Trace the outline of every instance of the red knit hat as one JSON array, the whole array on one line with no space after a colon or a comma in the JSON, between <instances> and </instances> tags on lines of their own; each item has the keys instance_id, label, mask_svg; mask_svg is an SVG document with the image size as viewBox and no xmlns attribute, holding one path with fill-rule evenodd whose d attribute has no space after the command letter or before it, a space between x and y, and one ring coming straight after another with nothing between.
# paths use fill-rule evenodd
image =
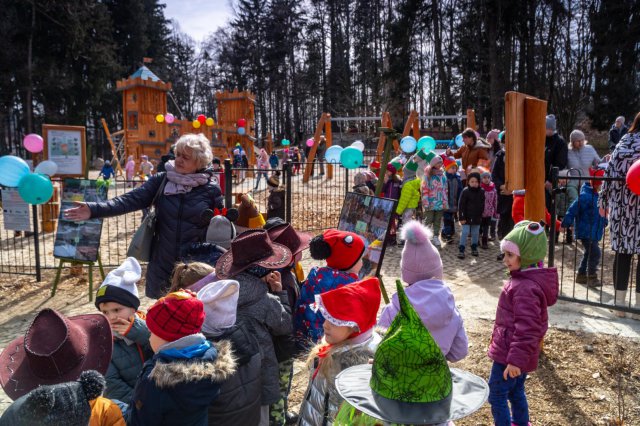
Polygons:
<instances>
[{"instance_id":1,"label":"red knit hat","mask_svg":"<svg viewBox=\"0 0 640 426\"><path fill-rule=\"evenodd\" d=\"M591 177L603 177L605 173L605 169L595 168L589 168L589 173ZM601 186L603 181L599 180L592 179L591 178L590 183L592 187L597 189Z\"/></svg>"},{"instance_id":2,"label":"red knit hat","mask_svg":"<svg viewBox=\"0 0 640 426\"><path fill-rule=\"evenodd\" d=\"M358 331L351 335L350 338L357 336L373 328L376 323L377 314L381 299L381 295L380 284L378 278L373 277L364 280L352 283L334 290L329 291L315 296L316 305L322 314L326 321L338 326L347 326L356 328Z\"/></svg>"},{"instance_id":3,"label":"red knit hat","mask_svg":"<svg viewBox=\"0 0 640 426\"><path fill-rule=\"evenodd\" d=\"M375 160L374 160L369 164L369 168L374 171L378 171L380 169L381 165L379 161Z\"/></svg>"},{"instance_id":4,"label":"red knit hat","mask_svg":"<svg viewBox=\"0 0 640 426\"><path fill-rule=\"evenodd\" d=\"M329 229L322 234L318 235L311 240L310 245L310 252L313 259L320 260L326 259L327 265L331 268L339 270L347 270L352 268L363 255L365 248L364 241L355 233L333 229Z\"/></svg>"},{"instance_id":5,"label":"red knit hat","mask_svg":"<svg viewBox=\"0 0 640 426\"><path fill-rule=\"evenodd\" d=\"M196 294L189 290L179 290L159 299L147 312L146 323L150 332L167 341L174 341L186 336L199 333L205 318L203 303L197 299Z\"/></svg>"},{"instance_id":6,"label":"red knit hat","mask_svg":"<svg viewBox=\"0 0 640 426\"><path fill-rule=\"evenodd\" d=\"M443 160L443 164L445 171L449 171L450 168L454 166L456 167L458 166L454 159L451 158L443 154L441 156Z\"/></svg>"}]
</instances>

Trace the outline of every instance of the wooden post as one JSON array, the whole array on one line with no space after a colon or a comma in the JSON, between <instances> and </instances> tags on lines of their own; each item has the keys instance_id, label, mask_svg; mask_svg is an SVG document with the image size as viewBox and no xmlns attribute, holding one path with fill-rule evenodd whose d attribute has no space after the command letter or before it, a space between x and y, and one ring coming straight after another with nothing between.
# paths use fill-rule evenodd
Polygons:
<instances>
[{"instance_id":1,"label":"wooden post","mask_svg":"<svg viewBox=\"0 0 640 426\"><path fill-rule=\"evenodd\" d=\"M508 192L525 189L524 164L524 103L526 95L516 92L510 91L505 94L505 129L506 144L505 187ZM543 160L545 155L542 155Z\"/></svg>"},{"instance_id":2,"label":"wooden post","mask_svg":"<svg viewBox=\"0 0 640 426\"><path fill-rule=\"evenodd\" d=\"M545 125L547 109L547 102L542 100L531 97L526 97L524 104L524 130L525 136L524 157L526 160L526 167L524 167L525 187L525 219L538 222L545 219L545 189L544 185L545 181Z\"/></svg>"},{"instance_id":3,"label":"wooden post","mask_svg":"<svg viewBox=\"0 0 640 426\"><path fill-rule=\"evenodd\" d=\"M476 122L475 111L472 109L467 109L467 114L466 112L467 118L466 128L471 128L475 130L477 130L477 126Z\"/></svg>"},{"instance_id":4,"label":"wooden post","mask_svg":"<svg viewBox=\"0 0 640 426\"><path fill-rule=\"evenodd\" d=\"M266 151L271 155L273 151L273 141L272 136L270 132L268 132L266 138Z\"/></svg>"},{"instance_id":5,"label":"wooden post","mask_svg":"<svg viewBox=\"0 0 640 426\"><path fill-rule=\"evenodd\" d=\"M380 132L379 140L376 151L376 158L379 162L385 149L386 139L386 135L384 132ZM380 127L387 128L392 128L391 118L389 112L384 111L381 118L381 123Z\"/></svg>"},{"instance_id":6,"label":"wooden post","mask_svg":"<svg viewBox=\"0 0 640 426\"><path fill-rule=\"evenodd\" d=\"M326 131L326 127L325 123L328 122L329 126L329 134L325 135L326 144L326 148L330 147L331 142L330 138L331 128L330 114L323 112L317 124L316 129L314 135L314 144L311 148L306 162L312 166L305 167L303 178L303 183L307 183L310 177L313 163L316 155L319 143L320 137L323 131L323 127L325 127L325 133ZM332 176L333 169L330 167L328 176Z\"/></svg>"},{"instance_id":7,"label":"wooden post","mask_svg":"<svg viewBox=\"0 0 640 426\"><path fill-rule=\"evenodd\" d=\"M325 151L332 146L332 134L331 115L327 113L327 116L324 123L325 129L325 139L326 143L325 147ZM329 180L333 178L333 165L327 163L327 179Z\"/></svg>"}]
</instances>

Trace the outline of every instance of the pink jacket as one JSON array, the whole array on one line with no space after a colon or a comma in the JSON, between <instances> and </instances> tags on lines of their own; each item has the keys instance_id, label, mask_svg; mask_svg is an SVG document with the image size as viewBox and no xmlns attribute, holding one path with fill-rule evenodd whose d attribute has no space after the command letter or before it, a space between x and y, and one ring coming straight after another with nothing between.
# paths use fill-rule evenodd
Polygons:
<instances>
[{"instance_id":1,"label":"pink jacket","mask_svg":"<svg viewBox=\"0 0 640 426\"><path fill-rule=\"evenodd\" d=\"M499 298L494 327L488 353L490 359L504 365L511 364L520 368L523 373L536 370L540 349L540 344L548 328L548 316L547 307L555 304L558 297L558 277L556 268L539 268L511 272L511 276L504 286Z\"/></svg>"},{"instance_id":2,"label":"pink jacket","mask_svg":"<svg viewBox=\"0 0 640 426\"><path fill-rule=\"evenodd\" d=\"M500 217L497 213L497 193L495 185L492 181L488 185L482 184L480 185L484 191L485 197L485 201L484 210L482 216L483 218L488 217Z\"/></svg>"}]
</instances>

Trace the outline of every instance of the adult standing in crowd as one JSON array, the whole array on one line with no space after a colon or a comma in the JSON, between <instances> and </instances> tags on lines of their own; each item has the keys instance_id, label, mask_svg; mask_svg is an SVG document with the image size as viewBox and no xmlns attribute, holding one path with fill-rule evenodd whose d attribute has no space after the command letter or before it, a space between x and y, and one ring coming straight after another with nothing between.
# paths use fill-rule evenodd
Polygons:
<instances>
[{"instance_id":1,"label":"adult standing in crowd","mask_svg":"<svg viewBox=\"0 0 640 426\"><path fill-rule=\"evenodd\" d=\"M495 185L499 195L498 196L497 208L499 215L499 220L497 230L498 238L502 240L513 228L514 225L512 217L512 211L513 197L512 193L508 191L505 185L506 179L505 166L506 168L506 154L505 150L506 138L506 133L502 133L502 137L500 140L501 149L495 154L495 161L492 170L492 181ZM504 257L504 253L499 253L497 259L502 261Z\"/></svg>"},{"instance_id":2,"label":"adult standing in crowd","mask_svg":"<svg viewBox=\"0 0 640 426\"><path fill-rule=\"evenodd\" d=\"M546 122L545 156L545 177L546 199L546 205L547 209L551 209L551 194L552 184L551 171L554 166L561 170L565 169L567 166L568 147L565 141L556 131L556 119L555 115L546 115Z\"/></svg>"},{"instance_id":3,"label":"adult standing in crowd","mask_svg":"<svg viewBox=\"0 0 640 426\"><path fill-rule=\"evenodd\" d=\"M588 180L590 175L589 170L592 166L597 166L602 160L594 148L586 142L584 133L579 130L573 130L570 135L570 140L568 148L567 161L567 167L575 170L571 170L573 176L577 176L579 171L579 176L585 179L583 181L573 180L569 180L569 183L577 187Z\"/></svg>"},{"instance_id":4,"label":"adult standing in crowd","mask_svg":"<svg viewBox=\"0 0 640 426\"><path fill-rule=\"evenodd\" d=\"M320 138L314 161L317 161L319 165L320 176L323 176L325 174L324 163L324 154L326 150L326 140L324 135L321 135Z\"/></svg>"},{"instance_id":5,"label":"adult standing in crowd","mask_svg":"<svg viewBox=\"0 0 640 426\"><path fill-rule=\"evenodd\" d=\"M65 217L70 220L82 221L90 219L116 216L150 207L157 195L155 203L157 215L156 228L151 251L151 257L146 274L146 296L156 299L165 295L170 285L170 276L175 263L180 259L183 251L193 243L204 242L210 217L202 214L208 209L222 208L222 197L217 178L209 164L213 157L208 139L204 135L186 134L179 138L174 147L176 159L165 164L166 172L154 175L140 187L120 196L104 202L77 203L76 207L66 210Z\"/></svg>"},{"instance_id":6,"label":"adult standing in crowd","mask_svg":"<svg viewBox=\"0 0 640 426\"><path fill-rule=\"evenodd\" d=\"M625 123L625 116L620 116L616 118L616 119L609 132L609 141L608 139L609 147L611 152L613 151L620 140L629 130Z\"/></svg>"},{"instance_id":7,"label":"adult standing in crowd","mask_svg":"<svg viewBox=\"0 0 640 426\"><path fill-rule=\"evenodd\" d=\"M477 134L472 128L467 128L462 134L464 145L454 152L452 152L450 148L447 148L446 153L447 156L453 156L454 158L462 160L462 169L467 173L469 167L474 168L478 165L479 160L489 160L489 149L492 147L479 139Z\"/></svg>"},{"instance_id":8,"label":"adult standing in crowd","mask_svg":"<svg viewBox=\"0 0 640 426\"><path fill-rule=\"evenodd\" d=\"M615 305L626 306L628 303L626 298L633 256L640 253L640 195L632 193L624 181L630 167L636 162L640 160L640 112L635 117L632 125L627 134L622 137L613 152L607 169L604 176L610 178L619 178L615 181L604 181L599 198L599 208L601 216L609 216L611 248L615 253L613 272L614 285L616 290ZM640 262L636 262L636 289L635 308L640 310ZM616 314L620 317L624 317L625 313L617 310ZM640 319L640 315L633 315L633 319Z\"/></svg>"}]
</instances>

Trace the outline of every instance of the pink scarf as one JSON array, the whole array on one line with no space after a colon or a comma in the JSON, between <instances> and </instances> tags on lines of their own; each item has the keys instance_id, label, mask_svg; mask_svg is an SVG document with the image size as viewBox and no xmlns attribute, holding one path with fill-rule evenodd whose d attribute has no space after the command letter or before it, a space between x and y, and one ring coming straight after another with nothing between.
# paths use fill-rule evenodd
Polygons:
<instances>
[{"instance_id":1,"label":"pink scarf","mask_svg":"<svg viewBox=\"0 0 640 426\"><path fill-rule=\"evenodd\" d=\"M165 166L167 179L167 180L164 190L164 195L172 195L191 192L190 191L195 187L207 184L210 181L211 177L208 173L201 173L183 174L175 171L175 165L173 160L166 162Z\"/></svg>"}]
</instances>

